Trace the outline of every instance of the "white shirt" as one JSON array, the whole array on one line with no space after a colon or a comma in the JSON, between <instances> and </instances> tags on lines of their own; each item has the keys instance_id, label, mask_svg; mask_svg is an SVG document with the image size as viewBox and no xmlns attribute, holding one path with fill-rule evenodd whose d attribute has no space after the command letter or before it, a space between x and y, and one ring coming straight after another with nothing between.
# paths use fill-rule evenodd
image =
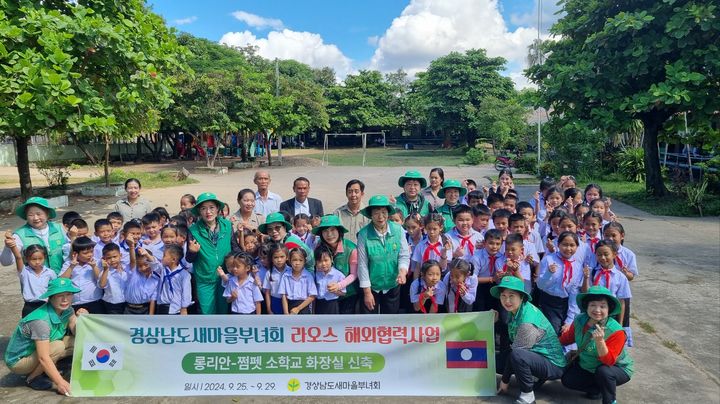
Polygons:
<instances>
[{"instance_id":1,"label":"white shirt","mask_svg":"<svg viewBox=\"0 0 720 404\"><path fill-rule=\"evenodd\" d=\"M259 193L255 192L256 198L255 197L256 205L254 211L255 213L260 214L267 216L272 213L278 212L280 209L280 204L282 201L281 197L277 194L269 191L267 197L265 200L261 197Z\"/></svg>"},{"instance_id":2,"label":"white shirt","mask_svg":"<svg viewBox=\"0 0 720 404\"><path fill-rule=\"evenodd\" d=\"M310 213L308 199L301 203L296 199L294 199L294 207L295 215L302 213L306 214L306 215L310 216Z\"/></svg>"}]
</instances>

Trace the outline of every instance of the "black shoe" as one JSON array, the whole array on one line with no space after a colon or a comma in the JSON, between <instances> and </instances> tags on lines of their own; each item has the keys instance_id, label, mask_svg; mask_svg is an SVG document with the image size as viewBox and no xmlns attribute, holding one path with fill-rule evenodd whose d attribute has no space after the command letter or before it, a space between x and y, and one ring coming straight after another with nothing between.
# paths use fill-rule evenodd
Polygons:
<instances>
[{"instance_id":1,"label":"black shoe","mask_svg":"<svg viewBox=\"0 0 720 404\"><path fill-rule=\"evenodd\" d=\"M27 386L35 390L49 390L53 388L53 384L49 378L46 375L42 374L26 382Z\"/></svg>"},{"instance_id":2,"label":"black shoe","mask_svg":"<svg viewBox=\"0 0 720 404\"><path fill-rule=\"evenodd\" d=\"M545 379L540 379L535 381L534 380L533 391L539 390L537 389L541 388L544 385L547 380Z\"/></svg>"},{"instance_id":3,"label":"black shoe","mask_svg":"<svg viewBox=\"0 0 720 404\"><path fill-rule=\"evenodd\" d=\"M598 400L602 398L602 397L601 393L597 392L587 392L585 396L586 396L587 399L592 400Z\"/></svg>"}]
</instances>

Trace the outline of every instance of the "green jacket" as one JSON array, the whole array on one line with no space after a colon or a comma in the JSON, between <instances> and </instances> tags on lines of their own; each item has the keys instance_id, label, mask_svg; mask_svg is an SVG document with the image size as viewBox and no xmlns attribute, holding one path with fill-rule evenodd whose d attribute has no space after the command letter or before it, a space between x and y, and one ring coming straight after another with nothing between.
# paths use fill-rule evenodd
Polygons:
<instances>
[{"instance_id":1,"label":"green jacket","mask_svg":"<svg viewBox=\"0 0 720 404\"><path fill-rule=\"evenodd\" d=\"M341 272L347 277L350 273L349 259L352 253L356 248L356 244L349 240L343 238L342 242L343 248L343 252L339 253L335 255L333 261L335 268ZM357 293L358 285L358 281L357 278L354 282L347 286L346 291L345 297L353 296Z\"/></svg>"},{"instance_id":2,"label":"green jacket","mask_svg":"<svg viewBox=\"0 0 720 404\"><path fill-rule=\"evenodd\" d=\"M368 261L367 263L371 286L371 290L388 290L397 286L397 281L400 250L402 246L400 238L404 236L402 230L401 226L393 222L388 222L389 232L383 244L372 223L371 223L362 228L358 234L358 239L364 238Z\"/></svg>"},{"instance_id":3,"label":"green jacket","mask_svg":"<svg viewBox=\"0 0 720 404\"><path fill-rule=\"evenodd\" d=\"M580 367L589 372L595 373L596 368L604 364L599 359L596 345L592 337L590 332L583 333L583 330L589 319L589 317L586 313L582 313L575 318L574 322L575 340L579 350L585 345L585 347L579 354L579 361ZM631 378L635 369L633 369L634 362L624 348L617 358L615 365L621 368ZM615 319L610 317L605 326L605 341L613 334L618 331L625 332L622 327ZM589 339L589 342L585 342Z\"/></svg>"},{"instance_id":4,"label":"green jacket","mask_svg":"<svg viewBox=\"0 0 720 404\"><path fill-rule=\"evenodd\" d=\"M197 283L212 283L217 282L218 278L216 270L218 266L223 266L225 257L231 250L231 243L233 231L231 222L224 218L218 217L216 230L217 240L213 242L210 231L204 221L200 220L193 224L189 230L192 236L200 245L200 250L197 256L193 262L194 277Z\"/></svg>"},{"instance_id":5,"label":"green jacket","mask_svg":"<svg viewBox=\"0 0 720 404\"><path fill-rule=\"evenodd\" d=\"M397 196L396 199L395 207L402 212L404 218L410 216L411 207L411 203L407 201L404 193ZM419 213L422 218L432 211L430 203L425 199L426 198L419 193L418 198Z\"/></svg>"},{"instance_id":6,"label":"green jacket","mask_svg":"<svg viewBox=\"0 0 720 404\"><path fill-rule=\"evenodd\" d=\"M561 344L551 324L540 310L530 302L524 302L519 309L516 315L509 313L510 318L508 325L508 329L510 340L514 341L518 327L524 323L529 323L545 332L543 338L533 346L530 350L543 356L558 367L566 367L566 361Z\"/></svg>"},{"instance_id":7,"label":"green jacket","mask_svg":"<svg viewBox=\"0 0 720 404\"><path fill-rule=\"evenodd\" d=\"M446 204L443 204L436 209L436 212L442 215L444 219L444 232L449 232L455 226L454 221L454 215L450 206Z\"/></svg>"},{"instance_id":8,"label":"green jacket","mask_svg":"<svg viewBox=\"0 0 720 404\"><path fill-rule=\"evenodd\" d=\"M69 319L74 315L74 310L70 307L58 316L55 310L51 305L46 303L29 314L20 321L8 344L4 357L6 363L8 367L12 367L21 359L32 355L36 349L35 341L26 336L22 332L22 326L30 321L39 320L46 321L50 326L50 335L49 342L60 340L65 336Z\"/></svg>"},{"instance_id":9,"label":"green jacket","mask_svg":"<svg viewBox=\"0 0 720 404\"><path fill-rule=\"evenodd\" d=\"M65 243L66 239L62 229L62 226L52 222L48 222L49 232L49 245L45 244L44 240L40 238L33 232L31 227L27 224L20 227L15 232L23 243L24 248L34 244L42 245L48 250L48 254L46 258L46 265L59 275L63 265L63 257L62 248Z\"/></svg>"}]
</instances>

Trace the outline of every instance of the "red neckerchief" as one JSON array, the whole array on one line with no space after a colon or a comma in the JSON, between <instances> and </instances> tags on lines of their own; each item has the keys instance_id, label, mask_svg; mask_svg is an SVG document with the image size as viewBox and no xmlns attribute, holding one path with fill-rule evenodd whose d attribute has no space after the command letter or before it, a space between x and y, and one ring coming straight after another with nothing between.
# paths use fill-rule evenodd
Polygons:
<instances>
[{"instance_id":1,"label":"red neckerchief","mask_svg":"<svg viewBox=\"0 0 720 404\"><path fill-rule=\"evenodd\" d=\"M623 268L624 268L623 262L619 255L617 255L615 259L615 261L618 267L622 269Z\"/></svg>"},{"instance_id":2,"label":"red neckerchief","mask_svg":"<svg viewBox=\"0 0 720 404\"><path fill-rule=\"evenodd\" d=\"M610 285L611 285L610 281L611 277L612 269L613 268L607 269L601 267L596 276L593 282L594 286L598 286L601 278L602 277L604 276L606 284L606 288L610 289Z\"/></svg>"},{"instance_id":3,"label":"red neckerchief","mask_svg":"<svg viewBox=\"0 0 720 404\"><path fill-rule=\"evenodd\" d=\"M431 310L434 309L436 313L438 310L438 305L436 301L435 294L433 294L430 298L432 304L431 306ZM421 301L420 309L422 313L426 314L427 312L426 308L425 307L425 302L420 299ZM421 294L428 290L428 288L424 287L421 293Z\"/></svg>"},{"instance_id":4,"label":"red neckerchief","mask_svg":"<svg viewBox=\"0 0 720 404\"><path fill-rule=\"evenodd\" d=\"M439 241L435 243L430 243L428 240L427 247L424 252L422 257L423 261L424 262L428 261L429 257L430 257L430 253L434 251L439 257L443 257L439 249L438 248L441 244Z\"/></svg>"},{"instance_id":5,"label":"red neckerchief","mask_svg":"<svg viewBox=\"0 0 720 404\"><path fill-rule=\"evenodd\" d=\"M496 271L496 263L497 255L488 255L489 261L489 270L491 275L494 275Z\"/></svg>"},{"instance_id":6,"label":"red neckerchief","mask_svg":"<svg viewBox=\"0 0 720 404\"><path fill-rule=\"evenodd\" d=\"M572 264L575 260L568 260L563 257L561 257L564 266L563 271L562 287L568 284L569 284L572 279L573 275L573 271Z\"/></svg>"},{"instance_id":7,"label":"red neckerchief","mask_svg":"<svg viewBox=\"0 0 720 404\"><path fill-rule=\"evenodd\" d=\"M459 289L457 288L453 291L455 292L454 301L454 312L457 313L458 311L458 307L460 296Z\"/></svg>"},{"instance_id":8,"label":"red neckerchief","mask_svg":"<svg viewBox=\"0 0 720 404\"><path fill-rule=\"evenodd\" d=\"M596 245L599 240L599 238L597 237L593 237L589 239L591 251L594 253L595 253L595 249Z\"/></svg>"},{"instance_id":9,"label":"red neckerchief","mask_svg":"<svg viewBox=\"0 0 720 404\"><path fill-rule=\"evenodd\" d=\"M471 255L474 254L474 246L471 240L471 236L464 237L459 235L457 236L461 239L460 248L464 248L466 245Z\"/></svg>"}]
</instances>

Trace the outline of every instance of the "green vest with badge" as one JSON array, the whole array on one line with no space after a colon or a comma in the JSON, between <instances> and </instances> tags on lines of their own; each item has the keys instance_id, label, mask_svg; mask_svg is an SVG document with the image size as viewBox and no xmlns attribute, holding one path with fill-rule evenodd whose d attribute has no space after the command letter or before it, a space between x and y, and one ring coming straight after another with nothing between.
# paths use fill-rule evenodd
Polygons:
<instances>
[{"instance_id":1,"label":"green vest with badge","mask_svg":"<svg viewBox=\"0 0 720 404\"><path fill-rule=\"evenodd\" d=\"M589 317L586 313L582 313L575 318L574 322L575 340L579 348L585 347L579 353L579 363L580 367L589 372L594 373L597 368L603 364L599 359L596 345L594 340L590 331L583 333L583 330L589 319ZM617 357L615 365L622 369L631 378L634 371L633 369L634 361L624 348ZM613 334L618 331L625 332L621 325L613 318L609 317L605 326L605 341Z\"/></svg>"},{"instance_id":2,"label":"green vest with badge","mask_svg":"<svg viewBox=\"0 0 720 404\"><path fill-rule=\"evenodd\" d=\"M401 241L403 234L401 226L393 222L387 222L389 233L385 236L384 243L371 223L361 229L358 235L358 239L364 238L368 261L368 269L372 289L377 291L388 290L397 286L397 277L399 273L398 267L400 250L402 246Z\"/></svg>"},{"instance_id":3,"label":"green vest with badge","mask_svg":"<svg viewBox=\"0 0 720 404\"><path fill-rule=\"evenodd\" d=\"M530 302L524 302L518 311L517 316L509 312L510 318L508 325L508 329L510 340L514 341L518 327L525 322L533 325L539 329L544 331L544 336L529 350L543 356L558 367L566 367L566 361L562 347L554 330L550 323L540 310Z\"/></svg>"},{"instance_id":4,"label":"green vest with badge","mask_svg":"<svg viewBox=\"0 0 720 404\"><path fill-rule=\"evenodd\" d=\"M47 322L50 327L50 342L63 339L66 333L68 323L70 318L74 312L71 306L59 316L50 304L44 304L21 320L11 338L6 349L4 358L7 366L11 368L14 365L21 359L32 355L36 350L35 341L23 334L22 329L23 325L31 321L40 320Z\"/></svg>"},{"instance_id":5,"label":"green vest with badge","mask_svg":"<svg viewBox=\"0 0 720 404\"><path fill-rule=\"evenodd\" d=\"M45 244L44 240L35 234L30 226L26 224L22 226L15 231L23 244L24 248L36 244L44 246L48 252L45 264L57 274L59 274L63 265L63 257L62 248L65 243L65 236L60 225L52 222L48 222L48 245Z\"/></svg>"}]
</instances>

